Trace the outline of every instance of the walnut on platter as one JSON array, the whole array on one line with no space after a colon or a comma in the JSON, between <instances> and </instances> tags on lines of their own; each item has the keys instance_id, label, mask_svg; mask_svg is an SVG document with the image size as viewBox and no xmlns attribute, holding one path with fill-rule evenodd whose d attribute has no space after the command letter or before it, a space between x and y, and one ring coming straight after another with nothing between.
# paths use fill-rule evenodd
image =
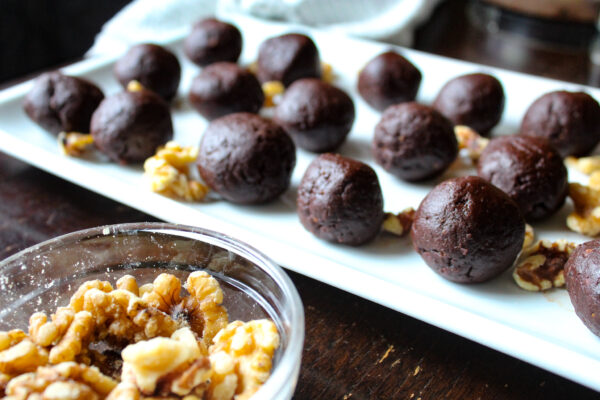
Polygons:
<instances>
[{"instance_id":1,"label":"walnut on platter","mask_svg":"<svg viewBox=\"0 0 600 400\"><path fill-rule=\"evenodd\" d=\"M575 183L569 183L569 196L573 200L574 210L567 218L566 223L569 229L587 236L596 237L600 232L600 188L595 188Z\"/></svg>"},{"instance_id":2,"label":"walnut on platter","mask_svg":"<svg viewBox=\"0 0 600 400\"><path fill-rule=\"evenodd\" d=\"M546 240L540 240L525 251L520 261L513 272L513 278L519 287L529 291L544 291L553 288L563 287L565 283L564 272L564 266L573 250L576 248L575 244L564 240L560 240L553 242Z\"/></svg>"},{"instance_id":3,"label":"walnut on platter","mask_svg":"<svg viewBox=\"0 0 600 400\"><path fill-rule=\"evenodd\" d=\"M385 217L382 226L382 231L398 236L404 236L409 232L416 212L414 208L410 207L405 209L397 214L389 213L385 213Z\"/></svg>"}]
</instances>

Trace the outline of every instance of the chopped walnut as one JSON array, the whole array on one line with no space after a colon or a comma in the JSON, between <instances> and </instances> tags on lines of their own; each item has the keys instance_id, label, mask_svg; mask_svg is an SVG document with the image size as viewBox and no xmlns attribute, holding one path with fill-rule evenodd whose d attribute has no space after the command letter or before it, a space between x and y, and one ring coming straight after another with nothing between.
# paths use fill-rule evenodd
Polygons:
<instances>
[{"instance_id":1,"label":"chopped walnut","mask_svg":"<svg viewBox=\"0 0 600 400\"><path fill-rule=\"evenodd\" d=\"M321 79L326 82L328 83L332 83L336 80L336 76L333 70L333 68L331 64L322 61L321 66Z\"/></svg>"},{"instance_id":2,"label":"chopped walnut","mask_svg":"<svg viewBox=\"0 0 600 400\"><path fill-rule=\"evenodd\" d=\"M35 371L21 375L11 380L6 387L6 399L15 400L80 400L104 399L118 384L113 379L103 375L97 368L71 362L65 362L56 365L39 367Z\"/></svg>"},{"instance_id":3,"label":"chopped walnut","mask_svg":"<svg viewBox=\"0 0 600 400\"><path fill-rule=\"evenodd\" d=\"M58 141L61 151L66 155L77 157L82 155L86 151L91 148L94 142L93 138L91 134L87 134L76 132L60 132L58 136Z\"/></svg>"},{"instance_id":4,"label":"chopped walnut","mask_svg":"<svg viewBox=\"0 0 600 400\"><path fill-rule=\"evenodd\" d=\"M127 275L118 280L115 289L107 281L87 281L76 290L67 307L59 307L50 319L45 313L35 313L30 317L29 336L21 331L0 332L0 394L11 400L79 399L138 400L163 399L208 400L214 399L243 400L252 395L269 376L274 352L280 342L277 330L272 321L265 320L228 324L228 313L222 305L223 293L217 280L204 271L190 273L185 285L186 294L179 279L171 274L160 274L153 283L140 286L132 276ZM113 379L120 369L121 383ZM129 344L121 353L120 346ZM207 347L213 342L210 355Z\"/></svg>"},{"instance_id":5,"label":"chopped walnut","mask_svg":"<svg viewBox=\"0 0 600 400\"><path fill-rule=\"evenodd\" d=\"M565 285L564 272L564 266L573 250L576 248L575 244L564 240L560 240L553 242L546 240L540 240L526 251L518 265L513 272L513 277L516 283L522 288L529 291L542 291L550 289L554 287L561 287Z\"/></svg>"},{"instance_id":6,"label":"chopped walnut","mask_svg":"<svg viewBox=\"0 0 600 400\"><path fill-rule=\"evenodd\" d=\"M49 360L52 364L56 364L67 361L73 361L78 354L93 340L95 324L94 319L91 313L86 311L80 311L74 316L72 321L64 335L56 345L50 349Z\"/></svg>"},{"instance_id":7,"label":"chopped walnut","mask_svg":"<svg viewBox=\"0 0 600 400\"><path fill-rule=\"evenodd\" d=\"M141 394L148 395L155 394L165 396L174 394L180 396L184 396L193 392L200 387L203 392L211 377L210 363L202 353L194 334L189 328L182 328L174 333L170 338L156 338L127 346L122 352L123 364L122 382L131 390L131 385L135 386Z\"/></svg>"},{"instance_id":8,"label":"chopped walnut","mask_svg":"<svg viewBox=\"0 0 600 400\"><path fill-rule=\"evenodd\" d=\"M210 189L200 182L193 179L189 176L189 164L193 163L196 159L198 154L198 148L190 146L188 147L183 147L171 141L164 146L159 148L156 154L145 161L144 166L144 177L148 182L152 191L169 197L191 201L200 201L204 199Z\"/></svg>"},{"instance_id":9,"label":"chopped walnut","mask_svg":"<svg viewBox=\"0 0 600 400\"><path fill-rule=\"evenodd\" d=\"M569 183L569 195L573 201L574 205L574 212L568 216L566 222L570 230L589 236L597 236L600 232L600 190L587 186L576 183Z\"/></svg>"},{"instance_id":10,"label":"chopped walnut","mask_svg":"<svg viewBox=\"0 0 600 400\"><path fill-rule=\"evenodd\" d=\"M400 214L386 213L385 218L382 227L383 231L390 233L397 236L404 236L410 231L412 223L414 218L415 212L414 208L411 207L404 210Z\"/></svg>"},{"instance_id":11,"label":"chopped walnut","mask_svg":"<svg viewBox=\"0 0 600 400\"><path fill-rule=\"evenodd\" d=\"M489 142L489 139L485 138L481 136L476 132L472 129L466 126L458 125L454 127L455 134L458 142L459 149L466 149L469 158L474 161L478 160L482 152Z\"/></svg>"},{"instance_id":12,"label":"chopped walnut","mask_svg":"<svg viewBox=\"0 0 600 400\"><path fill-rule=\"evenodd\" d=\"M0 352L0 373L10 375L16 375L28 372L35 371L37 367L47 364L48 360L48 354L47 350L36 344L27 338L23 338L4 350Z\"/></svg>"},{"instance_id":13,"label":"chopped walnut","mask_svg":"<svg viewBox=\"0 0 600 400\"><path fill-rule=\"evenodd\" d=\"M136 280L133 276L129 275L125 275L118 280L116 284L117 289L129 291L130 292L137 296L140 296L138 285Z\"/></svg>"},{"instance_id":14,"label":"chopped walnut","mask_svg":"<svg viewBox=\"0 0 600 400\"><path fill-rule=\"evenodd\" d=\"M0 351L3 351L17 344L27 338L27 334L21 330L13 330L9 331L0 331Z\"/></svg>"},{"instance_id":15,"label":"chopped walnut","mask_svg":"<svg viewBox=\"0 0 600 400\"><path fill-rule=\"evenodd\" d=\"M265 100L263 106L266 107L271 107L275 106L278 102L280 96L284 93L285 89L284 85L279 81L269 81L262 84L262 89L264 94Z\"/></svg>"},{"instance_id":16,"label":"chopped walnut","mask_svg":"<svg viewBox=\"0 0 600 400\"><path fill-rule=\"evenodd\" d=\"M188 276L185 287L192 297L198 301L203 318L202 342L208 347L217 333L222 329L226 327L229 321L226 309L222 306L223 300L223 293L218 281L209 274L203 271L195 271Z\"/></svg>"},{"instance_id":17,"label":"chopped walnut","mask_svg":"<svg viewBox=\"0 0 600 400\"><path fill-rule=\"evenodd\" d=\"M132 92L138 92L144 90L144 86L138 81L137 80L133 80L129 82L128 83L126 89L127 91Z\"/></svg>"},{"instance_id":18,"label":"chopped walnut","mask_svg":"<svg viewBox=\"0 0 600 400\"><path fill-rule=\"evenodd\" d=\"M589 175L595 172L600 171L600 155L593 155L595 156L582 157L578 158L570 156L565 159L565 162L567 166L574 168L585 174Z\"/></svg>"},{"instance_id":19,"label":"chopped walnut","mask_svg":"<svg viewBox=\"0 0 600 400\"><path fill-rule=\"evenodd\" d=\"M211 399L220 400L230 399L235 392L235 400L244 400L251 397L269 377L272 364L272 357L279 344L279 337L276 326L272 321L264 319L247 322L235 321L231 323L217 334L214 339L214 344L209 348L211 364L214 372L210 384L209 393Z\"/></svg>"},{"instance_id":20,"label":"chopped walnut","mask_svg":"<svg viewBox=\"0 0 600 400\"><path fill-rule=\"evenodd\" d=\"M532 245L535 238L535 234L534 230L532 226L528 224L525 224L525 230L524 239L523 243L522 248L524 251L526 250Z\"/></svg>"}]
</instances>

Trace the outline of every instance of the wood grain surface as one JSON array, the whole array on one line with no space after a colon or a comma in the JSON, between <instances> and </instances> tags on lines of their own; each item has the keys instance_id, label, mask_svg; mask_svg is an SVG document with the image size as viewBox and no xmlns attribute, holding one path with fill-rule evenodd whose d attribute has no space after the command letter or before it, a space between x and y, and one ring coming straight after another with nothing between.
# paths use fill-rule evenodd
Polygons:
<instances>
[{"instance_id":1,"label":"wood grain surface","mask_svg":"<svg viewBox=\"0 0 600 400\"><path fill-rule=\"evenodd\" d=\"M597 393L545 371L432 326L303 276L289 272L304 301L306 317L306 339L300 377L295 395L295 399L543 399L600 399ZM104 224L155 220L154 218L76 186L0 153L0 259L31 245L68 232ZM476 50L491 35L472 26L466 16L466 2L451 1L442 6L431 21L418 31L416 48L450 56L583 83L589 81L592 71L585 52L566 51L573 58L565 59L564 54L545 51L524 64L510 65L500 54ZM520 49L527 54L538 50ZM499 38L488 39L495 43Z\"/></svg>"}]
</instances>

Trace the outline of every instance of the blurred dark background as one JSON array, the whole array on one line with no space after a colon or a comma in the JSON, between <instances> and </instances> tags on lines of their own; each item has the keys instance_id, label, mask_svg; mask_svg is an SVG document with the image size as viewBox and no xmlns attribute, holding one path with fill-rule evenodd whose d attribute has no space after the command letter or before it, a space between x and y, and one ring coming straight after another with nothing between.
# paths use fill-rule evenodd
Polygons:
<instances>
[{"instance_id":1,"label":"blurred dark background","mask_svg":"<svg viewBox=\"0 0 600 400\"><path fill-rule=\"evenodd\" d=\"M47 67L66 63L82 56L93 43L94 37L100 30L103 24L131 0L0 0L0 83L4 82Z\"/></svg>"},{"instance_id":2,"label":"blurred dark background","mask_svg":"<svg viewBox=\"0 0 600 400\"><path fill-rule=\"evenodd\" d=\"M489 65L600 87L600 39L596 39L596 29L593 23L577 24L522 17L512 12L490 5L491 0L446 0L439 5L429 20L416 30L414 48L428 52ZM0 0L0 85L26 77L30 74L67 64L80 59L93 42L102 25L132 0ZM555 38L549 43L534 39L541 33ZM590 48L599 60L597 64L591 63ZM556 35L562 39L571 38L568 43L557 43Z\"/></svg>"}]
</instances>

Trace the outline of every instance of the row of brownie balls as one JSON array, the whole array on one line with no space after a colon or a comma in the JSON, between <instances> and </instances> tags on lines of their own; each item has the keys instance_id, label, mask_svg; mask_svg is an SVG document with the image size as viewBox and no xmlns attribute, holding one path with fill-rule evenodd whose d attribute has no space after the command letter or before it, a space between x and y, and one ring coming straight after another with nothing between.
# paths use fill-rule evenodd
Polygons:
<instances>
[{"instance_id":1,"label":"row of brownie balls","mask_svg":"<svg viewBox=\"0 0 600 400\"><path fill-rule=\"evenodd\" d=\"M190 98L211 122L202 139L198 164L203 180L227 200L239 203L264 203L274 199L287 189L295 161L295 146L286 134L290 134L299 146L317 152L334 150L348 133L354 120L354 106L351 99L339 89L311 77L321 75L318 50L310 38L297 34L282 35L265 41L259 49L257 76L263 80L280 80L289 86L275 112L274 122L243 111L258 111L264 98L256 76L234 64L241 50L241 36L234 26L210 18L195 25L184 46L187 56L200 65L207 65L193 83ZM375 130L373 150L376 161L403 180L422 180L440 174L454 159L458 153L453 124L465 124L486 133L500 120L504 105L502 85L491 75L471 74L453 79L442 88L432 107L412 102L418 90L422 74L407 60L394 52L386 52L372 59L359 74L358 85L360 95L375 108L385 110ZM25 109L32 118L51 131L67 130L86 131L83 110L91 112L91 130L96 146L114 160L123 163L142 161L174 135L167 101L176 94L181 69L176 57L159 45L140 45L134 47L115 64L115 75L124 86L134 79L147 89L121 92L106 99L95 109L103 94L89 82L55 73L41 77L26 98ZM319 237L335 242L356 245L369 241L379 230L383 216L381 191L375 173L364 164L328 155L329 164L319 157L313 170L329 165L328 170L314 176L339 177L338 181L313 182L308 171L299 190L299 214L304 225ZM479 162L479 174L510 194L528 220L547 217L561 206L566 195L566 172L559 154L542 139L525 139L523 135L493 140ZM559 130L559 138L570 137L569 143L578 142L577 135L597 141L600 113L597 102L587 95L559 92L544 96L535 102L527 113L524 122L536 116L553 132ZM247 82L251 82L260 101L250 110L244 108L252 94ZM331 172L336 164L348 166L337 172ZM349 193L355 188L358 192L355 199ZM358 170L362 179L353 175Z\"/></svg>"}]
</instances>

